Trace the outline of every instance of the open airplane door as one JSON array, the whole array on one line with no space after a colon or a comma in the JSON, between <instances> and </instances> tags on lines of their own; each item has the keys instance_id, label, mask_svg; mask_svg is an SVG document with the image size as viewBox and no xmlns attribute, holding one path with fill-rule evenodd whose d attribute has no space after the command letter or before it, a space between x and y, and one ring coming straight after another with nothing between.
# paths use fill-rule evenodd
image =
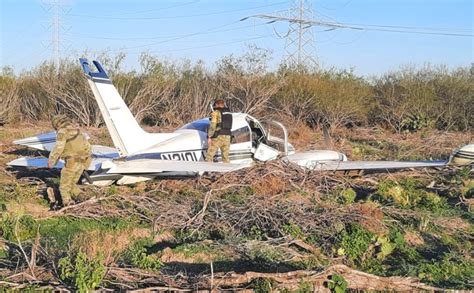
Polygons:
<instances>
[{"instance_id":1,"label":"open airplane door","mask_svg":"<svg viewBox=\"0 0 474 293\"><path fill-rule=\"evenodd\" d=\"M265 140L261 140L257 146L254 156L254 158L260 161L266 161L275 159L281 154L287 157L289 148L288 145L288 134L287 130L283 124L279 122L275 121L269 121L268 124ZM275 134L281 131L280 137Z\"/></svg>"}]
</instances>

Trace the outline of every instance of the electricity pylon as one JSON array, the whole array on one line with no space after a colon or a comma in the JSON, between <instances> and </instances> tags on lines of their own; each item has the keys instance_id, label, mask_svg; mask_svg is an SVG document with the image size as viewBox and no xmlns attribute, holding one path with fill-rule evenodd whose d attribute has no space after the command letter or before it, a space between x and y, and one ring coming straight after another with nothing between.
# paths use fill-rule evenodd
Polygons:
<instances>
[{"instance_id":1,"label":"electricity pylon","mask_svg":"<svg viewBox=\"0 0 474 293\"><path fill-rule=\"evenodd\" d=\"M311 5L308 0L293 0L292 4L287 13L278 15L274 14L260 14L247 17L242 19L243 20L250 18L255 18L271 19L270 23L277 22L288 22L288 32L282 37L285 37L285 62L290 65L297 65L298 67L308 65L317 65L316 59L314 57L316 50L314 39L313 27L314 23L312 22L313 16L313 11Z\"/></svg>"}]
</instances>

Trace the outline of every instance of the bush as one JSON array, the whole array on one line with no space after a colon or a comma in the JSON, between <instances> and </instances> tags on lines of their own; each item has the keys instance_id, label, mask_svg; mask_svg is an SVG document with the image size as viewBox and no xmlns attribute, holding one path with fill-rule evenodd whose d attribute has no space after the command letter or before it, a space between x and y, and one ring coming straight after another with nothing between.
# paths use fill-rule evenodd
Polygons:
<instances>
[{"instance_id":1,"label":"bush","mask_svg":"<svg viewBox=\"0 0 474 293\"><path fill-rule=\"evenodd\" d=\"M338 246L338 253L343 255L347 255L349 259L356 264L359 265L363 262L363 258L364 254L368 249L375 235L365 229L361 225L354 223L352 223L347 225L345 229L337 236Z\"/></svg>"},{"instance_id":2,"label":"bush","mask_svg":"<svg viewBox=\"0 0 474 293\"><path fill-rule=\"evenodd\" d=\"M60 259L58 265L60 272L60 279L67 284L74 286L80 292L88 292L98 287L105 275L106 269L103 263L103 259L100 257L93 259L88 259L86 255L80 251L73 257L64 257Z\"/></svg>"},{"instance_id":3,"label":"bush","mask_svg":"<svg viewBox=\"0 0 474 293\"><path fill-rule=\"evenodd\" d=\"M148 255L147 250L147 246L151 245L152 241L153 240L146 238L140 239L135 241L124 253L122 258L124 262L133 266L136 267L147 270L156 271L160 269L164 265L157 256L153 255Z\"/></svg>"},{"instance_id":4,"label":"bush","mask_svg":"<svg viewBox=\"0 0 474 293\"><path fill-rule=\"evenodd\" d=\"M433 261L429 263L422 263L419 267L418 272L418 276L421 280L437 286L448 288L467 288L469 285L469 280L474 280L474 263L469 260L452 253L446 253L440 261Z\"/></svg>"},{"instance_id":5,"label":"bush","mask_svg":"<svg viewBox=\"0 0 474 293\"><path fill-rule=\"evenodd\" d=\"M328 282L328 288L332 291L330 292L340 293L344 293L346 290L348 284L344 277L336 273L335 273L333 274L332 274L329 281Z\"/></svg>"}]
</instances>

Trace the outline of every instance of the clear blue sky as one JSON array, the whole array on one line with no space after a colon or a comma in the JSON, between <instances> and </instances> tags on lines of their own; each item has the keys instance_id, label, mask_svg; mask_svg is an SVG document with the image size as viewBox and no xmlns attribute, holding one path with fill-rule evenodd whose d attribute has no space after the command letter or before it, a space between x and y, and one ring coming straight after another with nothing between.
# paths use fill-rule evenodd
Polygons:
<instances>
[{"instance_id":1,"label":"clear blue sky","mask_svg":"<svg viewBox=\"0 0 474 293\"><path fill-rule=\"evenodd\" d=\"M283 58L285 41L276 36L275 31L283 35L287 32L287 24L265 24L265 20L238 21L244 17L260 13L279 13L283 15L290 5L292 0L225 0L134 0L62 0L66 5L62 14L64 30L61 34L63 57L79 58L83 51L94 52L107 51L113 54L121 51L127 53L127 68L138 68L138 57L140 52L147 51L162 58L171 59L187 58L193 60L203 59L210 67L221 57L231 54L238 55L245 51L249 44L273 50L273 65ZM443 64L450 67L467 66L474 62L473 23L473 0L313 0L314 18L320 20L352 24L400 26L423 28L434 28L438 32L454 32L472 36L463 37L340 29L329 31L325 28L315 27L315 55L322 67L354 68L357 74L372 75L394 70L404 65ZM50 45L52 12L47 9L48 0L0 0L0 66L11 65L18 71L35 66L42 61L52 57L52 49Z\"/></svg>"}]
</instances>

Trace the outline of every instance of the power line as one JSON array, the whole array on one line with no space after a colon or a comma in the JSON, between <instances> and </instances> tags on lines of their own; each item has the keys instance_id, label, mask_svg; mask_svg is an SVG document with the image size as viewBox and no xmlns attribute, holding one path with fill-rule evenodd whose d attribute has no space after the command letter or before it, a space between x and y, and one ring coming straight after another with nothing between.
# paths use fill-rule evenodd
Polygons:
<instances>
[{"instance_id":1,"label":"power line","mask_svg":"<svg viewBox=\"0 0 474 293\"><path fill-rule=\"evenodd\" d=\"M189 2L172 5L160 8L153 9L143 10L138 11L121 13L105 15L105 17L107 17L117 15L126 15L139 14L153 12L157 11L161 11L174 8L186 6L194 4L199 2L201 0L195 0Z\"/></svg>"},{"instance_id":2,"label":"power line","mask_svg":"<svg viewBox=\"0 0 474 293\"><path fill-rule=\"evenodd\" d=\"M470 37L474 36L472 33L465 33L454 31L446 31L446 29L439 30L433 29L403 26L376 25L370 24L348 24L337 22L329 22L317 20L293 18L291 17L285 17L277 16L266 14L260 14L244 18L243 20L253 17L262 18L272 20L272 22L282 21L286 21L290 23L296 23L301 25L314 26L321 26L328 27L336 29L345 29L374 31L393 32L402 33L419 34L436 35L447 36ZM465 30L467 32L471 31Z\"/></svg>"},{"instance_id":3,"label":"power line","mask_svg":"<svg viewBox=\"0 0 474 293\"><path fill-rule=\"evenodd\" d=\"M82 14L69 14L70 16L81 17L93 18L104 19L129 20L148 20L167 19L188 18L204 16L208 16L215 15L232 13L242 11L246 11L260 8L264 8L269 7L285 4L288 2L286 1L270 4L245 8L229 10L225 10L221 11L206 13L187 15L166 16L154 17L114 17L102 16Z\"/></svg>"},{"instance_id":4,"label":"power line","mask_svg":"<svg viewBox=\"0 0 474 293\"><path fill-rule=\"evenodd\" d=\"M173 38L171 39L180 38L184 38L192 36L210 34L240 30L248 28L253 28L257 26L262 26L267 24L262 23L261 24L251 25L238 27L234 28L224 29L218 29L214 30L210 29L205 30L207 31L188 34L180 35L166 35L150 37L115 37L97 36L93 36L85 34L81 34L73 33L67 35L83 37L89 39L110 40L149 40L162 39L166 39ZM222 27L229 25L239 23L237 22L233 22L227 25L219 26ZM149 45L156 44L154 43Z\"/></svg>"},{"instance_id":5,"label":"power line","mask_svg":"<svg viewBox=\"0 0 474 293\"><path fill-rule=\"evenodd\" d=\"M260 36L249 38L224 42L207 45L191 47L174 49L157 51L152 51L149 53L162 53L180 51L190 50L197 49L208 48L226 45L232 44L245 42L254 40L267 38L272 37L267 35L268 36Z\"/></svg>"},{"instance_id":6,"label":"power line","mask_svg":"<svg viewBox=\"0 0 474 293\"><path fill-rule=\"evenodd\" d=\"M317 64L316 60L313 57L315 50L314 36L312 28L313 26L308 23L308 19L312 19L313 15L313 10L308 0L293 0L292 6L289 8L287 16L280 15L260 14L243 18L241 21L254 17L255 18L265 18L271 20L267 23L273 23L279 21L286 21L289 25L288 32L284 35L285 41L285 61L287 64L291 64L299 66L311 64Z\"/></svg>"}]
</instances>

